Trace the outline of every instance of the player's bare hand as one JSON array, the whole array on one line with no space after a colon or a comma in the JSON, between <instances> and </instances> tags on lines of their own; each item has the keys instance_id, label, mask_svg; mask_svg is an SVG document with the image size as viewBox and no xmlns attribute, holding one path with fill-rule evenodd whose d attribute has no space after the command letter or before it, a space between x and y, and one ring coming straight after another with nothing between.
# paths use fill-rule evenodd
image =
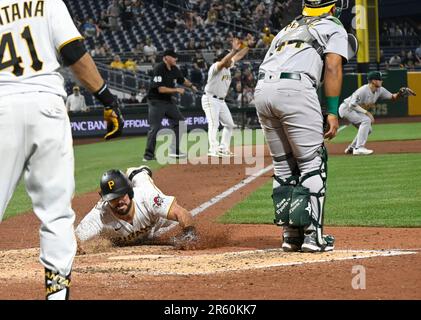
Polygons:
<instances>
[{"instance_id":1,"label":"player's bare hand","mask_svg":"<svg viewBox=\"0 0 421 320\"><path fill-rule=\"evenodd\" d=\"M195 227L194 226L191 226L184 228L182 233L179 235L173 238L173 242L174 246L177 250L192 250L196 248L198 244L199 238Z\"/></svg>"},{"instance_id":2,"label":"player's bare hand","mask_svg":"<svg viewBox=\"0 0 421 320\"><path fill-rule=\"evenodd\" d=\"M324 135L324 138L330 140L336 136L338 128L339 128L339 122L337 116L329 114L327 117L327 131Z\"/></svg>"},{"instance_id":3,"label":"player's bare hand","mask_svg":"<svg viewBox=\"0 0 421 320\"><path fill-rule=\"evenodd\" d=\"M374 116L369 112L367 112L366 114L370 119L372 124L373 123L375 122Z\"/></svg>"},{"instance_id":4,"label":"player's bare hand","mask_svg":"<svg viewBox=\"0 0 421 320\"><path fill-rule=\"evenodd\" d=\"M232 43L232 49L237 51L240 50L242 43L240 40L241 39L235 38L233 38Z\"/></svg>"},{"instance_id":5,"label":"player's bare hand","mask_svg":"<svg viewBox=\"0 0 421 320\"><path fill-rule=\"evenodd\" d=\"M185 89L183 88L176 88L177 93L181 94L182 96L185 92Z\"/></svg>"}]
</instances>

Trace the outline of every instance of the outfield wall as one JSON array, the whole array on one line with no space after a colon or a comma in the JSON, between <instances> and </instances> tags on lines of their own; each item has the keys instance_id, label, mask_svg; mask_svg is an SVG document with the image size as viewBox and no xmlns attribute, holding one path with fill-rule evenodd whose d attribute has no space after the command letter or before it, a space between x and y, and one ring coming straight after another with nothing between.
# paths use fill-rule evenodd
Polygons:
<instances>
[{"instance_id":1,"label":"outfield wall","mask_svg":"<svg viewBox=\"0 0 421 320\"><path fill-rule=\"evenodd\" d=\"M396 117L421 116L421 72L409 72L405 69L397 69L385 71L383 86L391 92L396 93L402 87L408 86L419 94L415 97L405 98L394 102L390 101L378 101L369 111L377 117L381 118ZM91 112L70 114L71 125L73 137L77 138L90 137L99 137L104 135L106 131L106 127L103 118L102 110L96 110ZM125 126L124 135L145 135L149 128L147 107L139 108L127 108L123 109L123 113L125 120ZM356 73L353 73L344 75L343 85L340 100L341 102L352 94L356 90L363 85L367 83L366 74ZM190 130L197 128L207 129L207 121L204 113L202 109L194 108L190 108L181 110L187 121L187 129ZM231 108L235 122L243 127L248 120L257 118L255 109L252 107L245 108ZM322 102L322 107L326 105L323 90L319 89L319 97ZM162 123L163 128L169 127L168 119L164 119ZM253 123L258 125L257 120Z\"/></svg>"}]
</instances>

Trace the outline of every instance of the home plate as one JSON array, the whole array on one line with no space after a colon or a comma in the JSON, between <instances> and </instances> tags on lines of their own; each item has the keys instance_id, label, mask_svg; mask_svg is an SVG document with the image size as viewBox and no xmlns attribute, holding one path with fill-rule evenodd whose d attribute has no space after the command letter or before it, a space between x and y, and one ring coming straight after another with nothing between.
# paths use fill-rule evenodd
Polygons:
<instances>
[{"instance_id":1,"label":"home plate","mask_svg":"<svg viewBox=\"0 0 421 320\"><path fill-rule=\"evenodd\" d=\"M331 252L319 253L286 253L279 249L268 249L264 250L254 250L235 252L196 255L146 254L135 254L123 255L125 254L116 255L116 252L103 254L95 260L95 264L79 261L73 271L86 273L87 272L131 272L152 275L198 275L211 274L225 272L236 272L246 270L261 269L315 263L331 262L347 260L406 255L417 254L413 251L385 250L378 251L374 250L335 250Z\"/></svg>"}]
</instances>

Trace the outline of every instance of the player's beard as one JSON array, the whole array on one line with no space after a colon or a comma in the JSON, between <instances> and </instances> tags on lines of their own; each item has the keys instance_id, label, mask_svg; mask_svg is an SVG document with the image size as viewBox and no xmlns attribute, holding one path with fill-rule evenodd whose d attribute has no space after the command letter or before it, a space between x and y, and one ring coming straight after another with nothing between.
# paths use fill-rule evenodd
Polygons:
<instances>
[{"instance_id":1,"label":"player's beard","mask_svg":"<svg viewBox=\"0 0 421 320\"><path fill-rule=\"evenodd\" d=\"M113 209L114 213L120 216L124 216L128 214L129 213L132 206L133 202L134 201L130 200L129 204L123 203L120 204L114 208Z\"/></svg>"}]
</instances>

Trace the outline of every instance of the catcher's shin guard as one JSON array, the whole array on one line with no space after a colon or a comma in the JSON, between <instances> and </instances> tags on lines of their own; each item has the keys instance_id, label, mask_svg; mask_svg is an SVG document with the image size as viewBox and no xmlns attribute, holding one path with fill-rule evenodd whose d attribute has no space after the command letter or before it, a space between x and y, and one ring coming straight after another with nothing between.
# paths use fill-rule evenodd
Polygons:
<instances>
[{"instance_id":1,"label":"catcher's shin guard","mask_svg":"<svg viewBox=\"0 0 421 320\"><path fill-rule=\"evenodd\" d=\"M71 281L71 275L63 276L46 268L45 269L45 276L46 296L46 300L69 300L69 292Z\"/></svg>"},{"instance_id":2,"label":"catcher's shin guard","mask_svg":"<svg viewBox=\"0 0 421 320\"><path fill-rule=\"evenodd\" d=\"M327 165L328 155L325 146L321 146L316 157L313 161L317 161L321 160L318 169L307 173L300 178L300 182L299 184L306 187L305 189L309 190L310 200L308 204L310 219L310 223L307 227L303 226L306 234L314 232L316 233L316 241L322 252L329 244L334 245L330 241L326 241L326 237L323 236L324 207L326 191L327 169Z\"/></svg>"},{"instance_id":3,"label":"catcher's shin guard","mask_svg":"<svg viewBox=\"0 0 421 320\"><path fill-rule=\"evenodd\" d=\"M276 176L273 176L274 180L281 186L274 188L272 196L275 213L274 223L279 226L284 226L289 224L290 211L294 189L298 181L298 176L292 176L289 178L284 180Z\"/></svg>"}]
</instances>

